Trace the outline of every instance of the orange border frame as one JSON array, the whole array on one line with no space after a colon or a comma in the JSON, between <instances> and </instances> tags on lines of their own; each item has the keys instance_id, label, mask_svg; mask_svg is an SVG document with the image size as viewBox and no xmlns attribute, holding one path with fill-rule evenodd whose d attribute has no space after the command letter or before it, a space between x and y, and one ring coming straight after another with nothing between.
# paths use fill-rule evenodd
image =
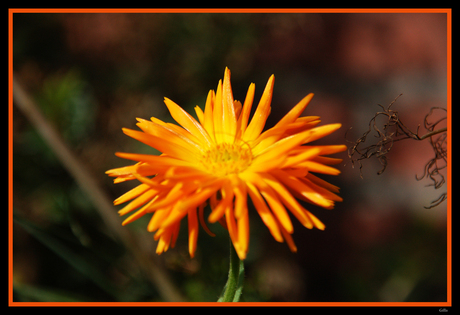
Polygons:
<instances>
[{"instance_id":1,"label":"orange border frame","mask_svg":"<svg viewBox=\"0 0 460 315\"><path fill-rule=\"evenodd\" d=\"M345 9L341 8L333 9L320 8L310 9L299 8L287 9L253 8L246 9L238 8L219 9L215 8L209 8L197 9L193 8L131 9L102 8L94 9L70 9L53 8L49 9L33 8L21 9L9 8L8 13L8 76L9 80L8 111L8 167L9 171L8 178L9 185L8 192L8 204L9 208L8 217L8 272L9 276L8 283L8 306L65 306L69 307L84 306L106 307L111 306L138 306L142 307L149 306L177 306L181 307L202 306L228 306L243 307L250 306L255 307L259 306L310 307L398 307L452 307L452 301L452 179L452 128L452 13L452 8L430 9L426 8L406 9L383 8L375 9ZM12 177L13 155L13 130L12 126L13 86L13 13L447 13L447 19L447 126L448 130L447 135L448 140L447 189L448 194L447 203L447 266L447 302L441 302L331 302L319 303L315 302L283 303L271 302L267 303L259 302L220 303L214 302L182 302L178 303L162 302L83 302L76 303L70 302L13 302L13 265L12 200L13 184Z\"/></svg>"}]
</instances>

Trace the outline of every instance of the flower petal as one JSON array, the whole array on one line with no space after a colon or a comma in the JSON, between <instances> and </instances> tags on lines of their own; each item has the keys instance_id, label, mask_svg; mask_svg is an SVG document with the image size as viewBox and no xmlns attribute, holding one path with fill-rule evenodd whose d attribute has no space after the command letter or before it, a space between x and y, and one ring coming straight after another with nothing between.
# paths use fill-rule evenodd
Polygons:
<instances>
[{"instance_id":1,"label":"flower petal","mask_svg":"<svg viewBox=\"0 0 460 315\"><path fill-rule=\"evenodd\" d=\"M230 70L226 67L225 71L223 83L222 98L222 124L224 128L224 133L229 136L234 137L236 133L236 115L235 111L233 95L230 80ZM219 106L219 104L216 105Z\"/></svg>"},{"instance_id":2,"label":"flower petal","mask_svg":"<svg viewBox=\"0 0 460 315\"><path fill-rule=\"evenodd\" d=\"M182 199L178 201L173 205L171 205L172 209L170 213L166 219L161 223L161 225L160 229L164 229L169 228L169 227L179 223L181 219L185 217L190 209L195 209L196 211L196 207L186 207L182 206L183 203L183 199Z\"/></svg>"},{"instance_id":3,"label":"flower petal","mask_svg":"<svg viewBox=\"0 0 460 315\"><path fill-rule=\"evenodd\" d=\"M137 126L146 133L154 136L161 139L165 139L172 145L178 145L187 149L192 152L200 153L202 151L202 147L196 142L192 141L190 135L184 135L184 132L177 132L177 127L176 129L172 128L166 124L157 124L151 121L146 120L138 118Z\"/></svg>"},{"instance_id":4,"label":"flower petal","mask_svg":"<svg viewBox=\"0 0 460 315\"><path fill-rule=\"evenodd\" d=\"M305 145L301 147L300 150L307 150L311 149L316 148L320 150L320 155L328 155L338 153L347 150L347 146L345 145Z\"/></svg>"},{"instance_id":5,"label":"flower petal","mask_svg":"<svg viewBox=\"0 0 460 315\"><path fill-rule=\"evenodd\" d=\"M279 127L293 122L301 115L315 94L311 93L305 97L284 116L275 126L275 127Z\"/></svg>"},{"instance_id":6,"label":"flower petal","mask_svg":"<svg viewBox=\"0 0 460 315\"><path fill-rule=\"evenodd\" d=\"M260 194L257 188L249 182L247 184L248 192L255 207L259 215L264 223L265 224L276 241L283 242L283 238L276 219L271 212Z\"/></svg>"},{"instance_id":7,"label":"flower petal","mask_svg":"<svg viewBox=\"0 0 460 315\"><path fill-rule=\"evenodd\" d=\"M158 192L154 190L150 189L149 189L131 202L119 211L119 213L121 216L126 214L130 212L143 205L152 199Z\"/></svg>"},{"instance_id":8,"label":"flower petal","mask_svg":"<svg viewBox=\"0 0 460 315\"><path fill-rule=\"evenodd\" d=\"M282 227L280 227L281 232L286 241L286 242L288 245L288 246L292 252L297 252L297 248L293 240L291 235Z\"/></svg>"},{"instance_id":9,"label":"flower petal","mask_svg":"<svg viewBox=\"0 0 460 315\"><path fill-rule=\"evenodd\" d=\"M265 181L272 187L274 191L276 191L279 197L282 201L284 205L286 205L299 221L303 225L310 229L314 227L307 214L309 212L303 208L283 185L277 180L272 176L268 174L263 175Z\"/></svg>"},{"instance_id":10,"label":"flower petal","mask_svg":"<svg viewBox=\"0 0 460 315\"><path fill-rule=\"evenodd\" d=\"M210 136L214 141L215 142L214 124L213 113L213 109L215 101L215 92L212 90L210 90L207 97L205 106L204 117L204 122L203 126Z\"/></svg>"},{"instance_id":11,"label":"flower petal","mask_svg":"<svg viewBox=\"0 0 460 315\"><path fill-rule=\"evenodd\" d=\"M195 106L195 108L194 108L198 119L200 124L203 126L204 126L205 118L204 113L200 107L199 106Z\"/></svg>"},{"instance_id":12,"label":"flower petal","mask_svg":"<svg viewBox=\"0 0 460 315\"><path fill-rule=\"evenodd\" d=\"M235 198L235 210L234 208L236 218L239 219L243 213L247 212L247 188L245 184L237 175L231 173L230 178L233 189L233 191Z\"/></svg>"},{"instance_id":13,"label":"flower petal","mask_svg":"<svg viewBox=\"0 0 460 315\"><path fill-rule=\"evenodd\" d=\"M153 169L154 167L158 170L166 170L173 166L184 167L193 167L194 164L190 163L190 162L179 159L173 158L169 156L161 155L161 156L146 154L126 153L120 152L116 152L115 155L121 158L137 161L141 161L149 164Z\"/></svg>"},{"instance_id":14,"label":"flower petal","mask_svg":"<svg viewBox=\"0 0 460 315\"><path fill-rule=\"evenodd\" d=\"M240 259L243 260L246 258L246 253L244 249L244 245L241 244L241 240L239 238L237 223L235 219L233 210L230 206L226 206L225 211L225 220L229 234L236 252Z\"/></svg>"},{"instance_id":15,"label":"flower petal","mask_svg":"<svg viewBox=\"0 0 460 315\"><path fill-rule=\"evenodd\" d=\"M226 209L232 205L233 205L233 200L234 194L230 184L230 181L226 181L223 185L221 192L222 194L222 199L216 206L212 208L212 211L208 218L209 223L214 223L218 221L225 213Z\"/></svg>"},{"instance_id":16,"label":"flower petal","mask_svg":"<svg viewBox=\"0 0 460 315\"><path fill-rule=\"evenodd\" d=\"M153 232L159 229L162 223L169 215L172 209L172 207L169 207L165 208L156 210L152 216L152 217L148 224L147 229L149 232Z\"/></svg>"},{"instance_id":17,"label":"flower petal","mask_svg":"<svg viewBox=\"0 0 460 315\"><path fill-rule=\"evenodd\" d=\"M340 122L336 124L330 124L318 127L316 127L310 130L310 132L309 136L304 143L311 142L326 136L332 133L341 127L341 126Z\"/></svg>"},{"instance_id":18,"label":"flower petal","mask_svg":"<svg viewBox=\"0 0 460 315\"><path fill-rule=\"evenodd\" d=\"M139 196L145 192L149 189L150 189L150 186L145 184L141 184L136 187L125 193L121 196L114 200L114 205L118 205L126 202L135 198Z\"/></svg>"},{"instance_id":19,"label":"flower petal","mask_svg":"<svg viewBox=\"0 0 460 315\"><path fill-rule=\"evenodd\" d=\"M315 183L314 181L309 179L310 177L308 178L301 178L299 179L307 185L311 187L318 192L324 196L325 198L335 202L339 202L343 201L343 198L337 195L332 191Z\"/></svg>"},{"instance_id":20,"label":"flower petal","mask_svg":"<svg viewBox=\"0 0 460 315\"><path fill-rule=\"evenodd\" d=\"M337 175L341 173L341 171L335 168L319 163L312 161L306 161L302 162L297 165L299 167L308 169L311 172L326 174L331 175Z\"/></svg>"},{"instance_id":21,"label":"flower petal","mask_svg":"<svg viewBox=\"0 0 460 315\"><path fill-rule=\"evenodd\" d=\"M251 112L251 109L254 97L255 89L255 84L251 83L248 89L247 93L242 109L241 113L238 119L238 124L240 132L238 135L240 138L242 134L243 135L247 127L249 119L249 116Z\"/></svg>"},{"instance_id":22,"label":"flower petal","mask_svg":"<svg viewBox=\"0 0 460 315\"><path fill-rule=\"evenodd\" d=\"M210 231L206 224L204 217L204 209L207 204L208 203L204 203L200 205L198 210L199 212L199 220L202 227L208 235L212 236L213 237L216 235Z\"/></svg>"},{"instance_id":23,"label":"flower petal","mask_svg":"<svg viewBox=\"0 0 460 315\"><path fill-rule=\"evenodd\" d=\"M299 146L304 143L306 138L310 137L310 131L305 131L305 132L290 136L282 139L265 148L261 148L259 145L256 149L253 149L253 154L256 156L253 163L260 163L285 156L287 152Z\"/></svg>"},{"instance_id":24,"label":"flower petal","mask_svg":"<svg viewBox=\"0 0 460 315\"><path fill-rule=\"evenodd\" d=\"M195 254L197 246L197 241L199 229L197 214L197 210L190 208L188 212L188 225L189 247L189 253L191 258L193 258Z\"/></svg>"},{"instance_id":25,"label":"flower petal","mask_svg":"<svg viewBox=\"0 0 460 315\"><path fill-rule=\"evenodd\" d=\"M308 173L306 176L306 178L317 185L326 189L332 192L338 193L339 191L339 187L336 186L331 184L324 180L314 175L315 174Z\"/></svg>"},{"instance_id":26,"label":"flower petal","mask_svg":"<svg viewBox=\"0 0 460 315\"><path fill-rule=\"evenodd\" d=\"M277 171L273 173L280 182L289 187L291 191L296 192L300 195L306 198L306 200L325 208L333 208L334 202L325 198L322 194L310 187L306 184L301 181L297 178L288 174L281 170Z\"/></svg>"},{"instance_id":27,"label":"flower petal","mask_svg":"<svg viewBox=\"0 0 460 315\"><path fill-rule=\"evenodd\" d=\"M254 184L260 192L266 201L270 208L273 213L283 228L290 233L293 233L293 226L288 214L284 206L278 197L276 193L263 179L260 175L254 173L252 184Z\"/></svg>"},{"instance_id":28,"label":"flower petal","mask_svg":"<svg viewBox=\"0 0 460 315\"><path fill-rule=\"evenodd\" d=\"M237 220L237 233L238 241L240 248L240 252L239 256L241 260L242 259L246 258L246 254L248 250L249 244L249 222L248 211L247 207L242 208L242 212Z\"/></svg>"},{"instance_id":29,"label":"flower petal","mask_svg":"<svg viewBox=\"0 0 460 315\"><path fill-rule=\"evenodd\" d=\"M173 142L169 142L167 138L166 139L157 137L140 131L123 128L123 132L127 135L141 142L154 148L163 153L185 160L191 160L193 161L198 159L197 152L190 151L189 149L183 146Z\"/></svg>"},{"instance_id":30,"label":"flower petal","mask_svg":"<svg viewBox=\"0 0 460 315\"><path fill-rule=\"evenodd\" d=\"M269 79L266 86L260 101L251 121L245 131L243 136L243 140L247 141L251 141L255 139L259 136L262 131L264 127L271 110L270 104L272 99L274 80L274 74Z\"/></svg>"},{"instance_id":31,"label":"flower petal","mask_svg":"<svg viewBox=\"0 0 460 315\"><path fill-rule=\"evenodd\" d=\"M315 148L310 150L302 152L296 155L287 157L286 161L283 165L282 168L294 167L303 162L312 158L316 156L321 152L318 148Z\"/></svg>"},{"instance_id":32,"label":"flower petal","mask_svg":"<svg viewBox=\"0 0 460 315\"><path fill-rule=\"evenodd\" d=\"M225 142L225 132L224 127L222 121L223 113L222 98L222 89L223 91L222 84L222 80L219 80L219 82L216 91L213 107L213 112L212 110L213 115L214 127L214 134L217 145L218 144Z\"/></svg>"},{"instance_id":33,"label":"flower petal","mask_svg":"<svg viewBox=\"0 0 460 315\"><path fill-rule=\"evenodd\" d=\"M143 216L150 211L149 210L149 209L151 205L155 202L156 198L153 198L145 205L140 209L123 221L122 225L124 226L135 221Z\"/></svg>"},{"instance_id":34,"label":"flower petal","mask_svg":"<svg viewBox=\"0 0 460 315\"><path fill-rule=\"evenodd\" d=\"M211 139L206 131L194 118L178 105L171 100L166 97L164 101L170 112L175 121L181 125L193 135L200 140L202 145L206 147L210 147L211 143Z\"/></svg>"}]
</instances>

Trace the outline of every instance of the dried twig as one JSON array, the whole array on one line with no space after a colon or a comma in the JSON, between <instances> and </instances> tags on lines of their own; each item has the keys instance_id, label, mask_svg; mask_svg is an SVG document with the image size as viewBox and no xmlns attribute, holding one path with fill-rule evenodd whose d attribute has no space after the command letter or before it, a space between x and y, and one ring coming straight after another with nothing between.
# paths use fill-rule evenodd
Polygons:
<instances>
[{"instance_id":1,"label":"dried twig","mask_svg":"<svg viewBox=\"0 0 460 315\"><path fill-rule=\"evenodd\" d=\"M425 139L429 139L431 145L434 151L435 155L425 166L423 176L420 177L416 176L416 180L421 180L424 178L430 178L433 183L428 186L434 186L435 190L441 188L445 182L445 177L439 172L447 167L447 128L436 129L438 125L448 118L444 116L440 119L434 122L430 123L429 120L435 110L439 110L447 112L446 109L438 107L433 107L425 117L424 122L425 129L429 131L421 140ZM447 197L447 193L443 193L438 199L434 200L428 208L434 207L442 203ZM438 138L434 136L439 134Z\"/></svg>"},{"instance_id":2,"label":"dried twig","mask_svg":"<svg viewBox=\"0 0 460 315\"><path fill-rule=\"evenodd\" d=\"M424 126L427 132L421 136L419 134L420 124L417 128L416 132L411 131L401 120L398 112L390 108L402 94L391 102L387 108L378 104L383 110L376 113L370 121L368 130L359 138L355 142L347 141L353 145L349 147L348 154L353 167L358 162L361 176L362 178L362 161L376 156L383 168L377 172L378 175L382 174L385 170L388 164L386 155L390 152L395 142L408 139L420 141L429 139L435 155L425 166L424 174L420 178L416 176L417 181L425 178L429 178L434 182L428 186L433 186L437 189L443 186L446 178L439 172L447 167L447 128L437 128L439 124L445 121L448 117L443 117L434 122L429 121L434 112L438 110L446 111L446 109L438 107L433 107L425 117L424 122ZM378 139L377 143L371 145L363 146L371 132ZM427 208L431 208L436 206L443 202L447 196L445 192ZM383 126L379 125L377 119L381 117L385 118L386 121Z\"/></svg>"}]
</instances>

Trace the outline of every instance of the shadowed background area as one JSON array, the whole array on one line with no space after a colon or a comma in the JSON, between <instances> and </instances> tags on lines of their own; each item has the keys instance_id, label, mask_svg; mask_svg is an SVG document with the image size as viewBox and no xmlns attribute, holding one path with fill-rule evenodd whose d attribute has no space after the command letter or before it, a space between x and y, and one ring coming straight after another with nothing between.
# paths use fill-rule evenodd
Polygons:
<instances>
[{"instance_id":1,"label":"shadowed background area","mask_svg":"<svg viewBox=\"0 0 460 315\"><path fill-rule=\"evenodd\" d=\"M256 105L271 73L276 76L269 128L309 92L316 94L303 115L321 116L323 124L341 122L342 129L321 140L321 144L351 144L367 131L372 117L401 94L392 107L410 130L425 134L424 119L432 107L447 107L447 15L442 13L347 14L291 13L192 14L164 13L57 14L15 13L13 17L13 65L16 80L22 87L79 163L71 172L54 149L18 107L13 106L13 246L14 301L216 301L226 280L228 269L228 238L222 226L209 225L216 236L212 238L200 229L196 259L188 258L186 224L183 228L175 248L158 257L154 253L156 245L151 234L146 231L146 217L125 227L131 241L125 239L108 224L97 202L113 201L135 183L114 184L104 171L130 163L113 155L116 151L158 154L154 150L124 135L120 128L135 128L136 117L147 119L153 117L173 122L162 100L167 96L192 114L195 104L203 108L208 91L215 88L227 65L231 71L235 99L243 100L250 82L256 85ZM335 155L345 160L337 167L343 172L338 176L319 176L340 188L344 200L331 211L307 204L306 208L326 224L326 231L308 230L293 220L298 254L291 253L286 244L277 244L254 211L251 216L251 236L242 301L365 302L392 301L441 302L447 300L447 202L430 209L425 209L447 189L447 183L435 190L429 178L422 178L426 165L435 155L429 141L408 140L396 142L387 156L388 164L381 176L376 174L382 167L376 157L363 160L362 177L356 163L354 169L346 152ZM102 196L89 196L93 183L102 192ZM78 181L79 167L83 167L88 176ZM115 215L119 207L112 207Z\"/></svg>"}]
</instances>

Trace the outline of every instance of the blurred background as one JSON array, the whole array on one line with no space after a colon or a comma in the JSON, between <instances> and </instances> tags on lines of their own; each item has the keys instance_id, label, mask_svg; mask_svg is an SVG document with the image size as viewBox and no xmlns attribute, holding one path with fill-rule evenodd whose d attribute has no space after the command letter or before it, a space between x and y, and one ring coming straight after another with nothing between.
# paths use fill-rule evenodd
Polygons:
<instances>
[{"instance_id":1,"label":"blurred background","mask_svg":"<svg viewBox=\"0 0 460 315\"><path fill-rule=\"evenodd\" d=\"M321 140L321 144L352 144L366 131L374 114L402 94L392 106L407 127L424 135L423 120L433 106L447 108L447 15L442 13L346 14L281 13L137 14L58 14L14 13L13 18L13 43L15 80L22 86L84 167L110 202L132 187L133 183L114 184L104 171L131 163L113 155L117 151L147 153L154 151L121 133L121 127L135 128L136 117L147 119L153 116L172 122L162 98L167 96L194 115L193 107L199 104L203 109L208 91L215 88L227 65L231 69L234 98L243 101L250 82L256 83L256 105L271 73L276 76L269 127L309 92L316 94L303 115L321 115L323 124L341 122L342 129ZM429 141L404 140L396 143L388 155L388 166L383 174L377 175L382 166L376 158L364 160L362 170L352 164L346 152L335 155L343 159L340 176L319 176L340 188L344 200L331 210L307 206L326 226L326 231L306 230L293 219L298 253L291 253L286 244L277 244L255 212L251 218L251 236L242 301L278 302L442 302L447 300L447 202L430 209L424 208L446 191L447 184L435 190L430 179L416 180L416 176L423 177L426 163L435 156ZM217 301L227 277L229 244L226 233L219 225L209 226L216 236L212 238L201 229L196 258L188 258L186 224L182 229L175 248L160 256L154 254L156 246L142 219L122 229L137 240L135 247L118 239L84 188L85 183L78 183L26 116L15 105L13 109L13 261L14 301Z\"/></svg>"}]
</instances>

